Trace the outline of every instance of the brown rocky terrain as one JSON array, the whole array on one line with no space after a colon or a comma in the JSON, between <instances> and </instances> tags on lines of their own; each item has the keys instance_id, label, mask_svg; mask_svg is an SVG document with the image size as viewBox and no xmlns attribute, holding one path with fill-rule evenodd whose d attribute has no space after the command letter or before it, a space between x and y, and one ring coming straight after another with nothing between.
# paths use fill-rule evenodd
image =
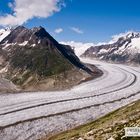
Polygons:
<instances>
[{"instance_id":1,"label":"brown rocky terrain","mask_svg":"<svg viewBox=\"0 0 140 140\"><path fill-rule=\"evenodd\" d=\"M75 54L73 49L69 46L60 44L50 35L46 31L43 27L36 27L32 29L28 29L22 26L19 26L11 31L11 33L0 42L0 65L1 85L1 92L13 91L17 92L22 91L40 91L61 90L66 89L78 84L85 80L90 79L99 75L101 75L101 71L94 67L92 70L82 63L79 59ZM7 83L3 82L7 79Z\"/></svg>"}]
</instances>

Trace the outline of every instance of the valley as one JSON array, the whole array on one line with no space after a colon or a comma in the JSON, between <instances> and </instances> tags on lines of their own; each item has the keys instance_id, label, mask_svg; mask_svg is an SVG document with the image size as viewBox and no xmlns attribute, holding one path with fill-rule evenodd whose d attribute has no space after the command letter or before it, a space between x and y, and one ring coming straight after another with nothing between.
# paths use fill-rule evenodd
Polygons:
<instances>
[{"instance_id":1,"label":"valley","mask_svg":"<svg viewBox=\"0 0 140 140\"><path fill-rule=\"evenodd\" d=\"M8 0L0 0L0 140L140 140L140 61L140 0L115 0L117 1L109 0L80 0Z\"/></svg>"},{"instance_id":2,"label":"valley","mask_svg":"<svg viewBox=\"0 0 140 140\"><path fill-rule=\"evenodd\" d=\"M35 139L39 139L45 137L49 137L56 133L70 129L80 125L94 120L102 116L123 106L133 102L140 98L140 89L139 85L140 79L140 67L135 67L127 66L119 64L112 64L93 60L87 59L82 59L82 61L87 63L94 64L105 73L102 76L96 79L83 83L68 90L56 92L33 92L29 94L28 93L4 94L0 94L0 139L4 140L8 140L17 139L17 140L26 139L30 140Z\"/></svg>"}]
</instances>

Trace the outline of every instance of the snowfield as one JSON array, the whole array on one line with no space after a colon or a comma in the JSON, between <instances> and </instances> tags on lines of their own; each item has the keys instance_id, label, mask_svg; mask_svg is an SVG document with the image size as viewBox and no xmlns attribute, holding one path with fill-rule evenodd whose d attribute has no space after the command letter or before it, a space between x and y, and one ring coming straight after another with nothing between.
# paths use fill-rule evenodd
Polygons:
<instances>
[{"instance_id":1,"label":"snowfield","mask_svg":"<svg viewBox=\"0 0 140 140\"><path fill-rule=\"evenodd\" d=\"M11 30L12 29L6 28L8 29L0 29L0 42L6 37L10 34Z\"/></svg>"},{"instance_id":2,"label":"snowfield","mask_svg":"<svg viewBox=\"0 0 140 140\"><path fill-rule=\"evenodd\" d=\"M82 61L94 64L104 72L103 76L94 80L89 81L76 86L69 90L58 92L44 92L30 93L8 94L0 94L0 140L33 140L41 138L44 136L49 135L72 128L79 125L96 119L112 111L136 100L140 99L140 67L136 67L126 66L118 64L111 64L94 60L86 59L82 59Z\"/></svg>"}]
</instances>

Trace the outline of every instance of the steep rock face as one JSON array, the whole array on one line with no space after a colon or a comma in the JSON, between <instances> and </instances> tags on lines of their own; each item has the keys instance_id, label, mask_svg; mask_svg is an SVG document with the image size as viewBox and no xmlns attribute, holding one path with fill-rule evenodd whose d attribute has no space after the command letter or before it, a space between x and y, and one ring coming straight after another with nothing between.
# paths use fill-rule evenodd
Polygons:
<instances>
[{"instance_id":1,"label":"steep rock face","mask_svg":"<svg viewBox=\"0 0 140 140\"><path fill-rule=\"evenodd\" d=\"M121 37L115 42L111 44L102 45L98 46L95 46L91 47L85 51L85 52L82 56L86 57L90 57L97 58L103 60L119 62L128 63L135 63L140 64L140 33L135 33L131 32L126 35Z\"/></svg>"},{"instance_id":2,"label":"steep rock face","mask_svg":"<svg viewBox=\"0 0 140 140\"><path fill-rule=\"evenodd\" d=\"M43 27L36 27L32 29L28 29L22 26L20 26L15 29L6 37L0 42L0 70L3 75L4 73L6 78L12 80L15 84L20 85L25 85L28 83L34 83L34 81L37 81L53 75L57 75L61 73L65 73L67 71L77 68L85 70L89 73L92 73L90 69L89 69L81 63L77 56L75 55L73 50L68 46L62 45L57 42L54 38L49 35Z\"/></svg>"}]
</instances>

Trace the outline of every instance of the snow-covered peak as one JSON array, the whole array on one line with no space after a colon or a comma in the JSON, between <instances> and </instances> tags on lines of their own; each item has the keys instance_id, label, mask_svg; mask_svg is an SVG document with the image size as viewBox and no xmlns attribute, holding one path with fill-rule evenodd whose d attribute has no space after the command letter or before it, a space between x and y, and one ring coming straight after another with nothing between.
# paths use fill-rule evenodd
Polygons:
<instances>
[{"instance_id":1,"label":"snow-covered peak","mask_svg":"<svg viewBox=\"0 0 140 140\"><path fill-rule=\"evenodd\" d=\"M99 45L92 47L91 47L87 50L85 52L82 56L91 57L95 57L104 60L110 61L123 62L132 63L136 63L140 64L140 33L138 32L129 32L125 33L122 33L118 35L113 36L113 40L108 43L107 43L103 45Z\"/></svg>"},{"instance_id":2,"label":"snow-covered peak","mask_svg":"<svg viewBox=\"0 0 140 140\"><path fill-rule=\"evenodd\" d=\"M112 44L116 42L121 38L123 38L125 40L126 39L139 38L140 38L140 33L139 32L129 31L128 32L122 33L115 35L112 36L112 40L108 42L110 43L108 44Z\"/></svg>"},{"instance_id":3,"label":"snow-covered peak","mask_svg":"<svg viewBox=\"0 0 140 140\"><path fill-rule=\"evenodd\" d=\"M138 32L131 32L127 34L126 37L127 38L140 38L140 33Z\"/></svg>"},{"instance_id":4,"label":"snow-covered peak","mask_svg":"<svg viewBox=\"0 0 140 140\"><path fill-rule=\"evenodd\" d=\"M0 42L6 37L10 34L11 30L11 28L6 28L4 29L0 29Z\"/></svg>"}]
</instances>

